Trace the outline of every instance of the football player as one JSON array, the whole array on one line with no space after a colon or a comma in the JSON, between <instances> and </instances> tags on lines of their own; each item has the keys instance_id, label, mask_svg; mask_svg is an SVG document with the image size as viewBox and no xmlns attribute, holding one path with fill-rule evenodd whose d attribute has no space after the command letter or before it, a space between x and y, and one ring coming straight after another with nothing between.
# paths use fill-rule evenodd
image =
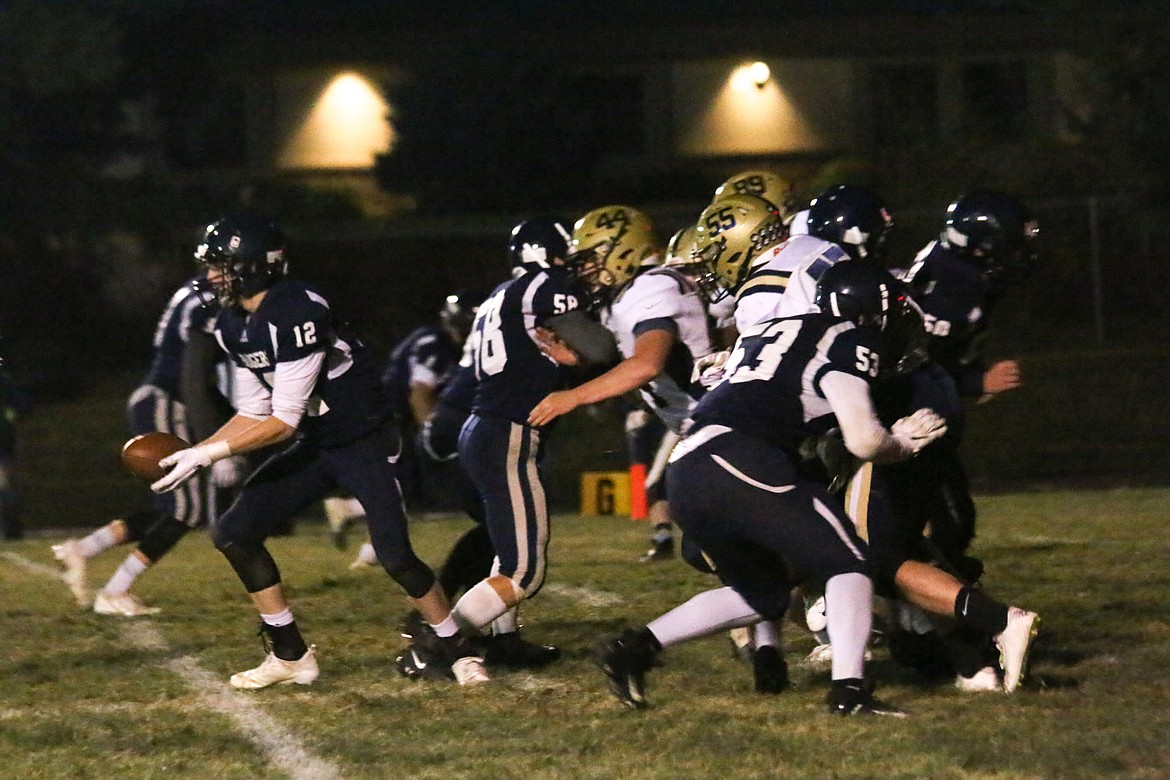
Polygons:
<instances>
[{"instance_id":1,"label":"football player","mask_svg":"<svg viewBox=\"0 0 1170 780\"><path fill-rule=\"evenodd\" d=\"M206 523L213 516L211 480L202 474L175 491L153 497L153 508L127 514L84 536L53 545L53 553L65 569L64 578L80 607L91 608L98 614L131 617L156 614L160 608L148 606L129 589L137 578L160 560L192 529ZM202 355L213 354L206 346L214 343L210 334L219 307L217 301L205 306L198 289L207 279L202 272L182 284L170 298L157 323L153 339L153 358L145 376L129 398L127 407L131 436L159 430L190 441L198 423L204 422L208 433L233 414L227 398L217 389L217 358L204 362ZM137 548L128 555L104 586L91 594L86 578L87 561L109 548L137 542ZM243 477L240 458L226 458L216 468L216 483L233 484Z\"/></svg>"},{"instance_id":2,"label":"football player","mask_svg":"<svg viewBox=\"0 0 1170 780\"><path fill-rule=\"evenodd\" d=\"M160 461L169 472L151 486L160 495L176 489L218 460L274 445L286 445L257 469L214 528L213 540L238 575L261 617L263 635L272 648L259 666L231 676L232 687L254 690L278 683L310 684L319 676L315 648L305 644L283 590L280 571L264 543L273 526L338 487L352 493L366 509L371 538L383 567L411 598L433 631L432 657L462 685L487 681L482 662L460 635L432 570L416 556L411 546L397 475L398 441L377 373L362 343L338 324L326 299L310 285L288 277L283 238L275 224L249 215L232 215L210 225L195 255L223 309L215 324L215 336L232 361L237 393L237 413L211 436Z\"/></svg>"},{"instance_id":3,"label":"football player","mask_svg":"<svg viewBox=\"0 0 1170 780\"><path fill-rule=\"evenodd\" d=\"M610 335L585 313L565 264L570 236L567 226L557 219L539 218L519 223L510 238L516 248L514 278L498 286L478 309L469 341L477 383L471 413L462 428L458 448L460 460L483 499L488 531L497 556L491 575L467 590L451 612L463 631L473 636L492 623L493 632L515 630L517 605L536 594L544 581L549 530L547 502L541 476L545 430L527 423L532 408L566 379L564 364L606 361L614 350Z\"/></svg>"},{"instance_id":4,"label":"football player","mask_svg":"<svg viewBox=\"0 0 1170 780\"><path fill-rule=\"evenodd\" d=\"M674 519L711 560L727 586L702 593L639 629L631 629L598 648L599 659L615 694L629 707L645 707L644 678L663 649L684 640L784 616L790 590L810 576L826 581L828 630L834 646L829 711L839 714L902 714L874 698L864 678L864 657L872 615L872 584L867 574L866 547L840 505L819 477L810 475L799 453L802 441L840 426L850 451L864 460L893 461L907 458L946 431L943 421L927 409L895 423L889 431L880 425L869 392L883 365L898 366L903 356L894 352L899 331L921 326L919 315L895 278L870 264L843 263L822 274L817 294L824 313L770 320L741 335L724 367L726 378L698 402L689 431L673 453L667 475ZM702 492L687 488L702 483Z\"/></svg>"}]
</instances>

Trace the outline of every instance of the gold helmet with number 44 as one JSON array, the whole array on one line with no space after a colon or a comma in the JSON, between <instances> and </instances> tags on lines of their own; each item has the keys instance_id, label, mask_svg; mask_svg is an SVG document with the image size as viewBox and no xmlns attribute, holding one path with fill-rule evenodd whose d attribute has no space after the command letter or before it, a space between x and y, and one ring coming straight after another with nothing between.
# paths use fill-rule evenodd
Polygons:
<instances>
[{"instance_id":1,"label":"gold helmet with number 44","mask_svg":"<svg viewBox=\"0 0 1170 780\"><path fill-rule=\"evenodd\" d=\"M643 267L659 265L661 259L661 246L650 218L638 209L623 205L609 205L589 211L574 224L570 244L569 267L582 283L594 306L606 305Z\"/></svg>"},{"instance_id":2,"label":"gold helmet with number 44","mask_svg":"<svg viewBox=\"0 0 1170 780\"><path fill-rule=\"evenodd\" d=\"M778 209L768 201L750 194L739 194L725 197L712 203L701 214L697 222L693 258L704 266L696 276L696 281L709 300L714 302L738 291L754 261L767 250L784 241L787 229Z\"/></svg>"}]
</instances>

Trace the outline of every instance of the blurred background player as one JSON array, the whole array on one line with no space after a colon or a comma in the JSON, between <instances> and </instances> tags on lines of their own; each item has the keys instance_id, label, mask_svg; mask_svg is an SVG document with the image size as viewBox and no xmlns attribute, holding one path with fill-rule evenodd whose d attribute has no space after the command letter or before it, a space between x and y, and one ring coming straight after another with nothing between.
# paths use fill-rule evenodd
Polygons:
<instances>
[{"instance_id":1,"label":"blurred background player","mask_svg":"<svg viewBox=\"0 0 1170 780\"><path fill-rule=\"evenodd\" d=\"M216 523L214 541L240 579L260 617L268 652L261 665L230 677L233 688L256 689L279 683L311 684L319 674L314 648L305 643L284 593L280 571L264 543L272 528L336 488L351 492L366 510L371 537L383 568L410 597L433 631L431 649L436 666L465 686L488 680L482 664L459 633L431 569L413 553L396 473L397 437L376 371L362 343L336 324L327 300L311 286L287 276L283 237L273 222L246 215L232 215L210 225L195 253L223 307L215 325L215 337L233 362L237 409L233 417L211 436L160 461L169 472L150 487L158 494L176 490L218 460L282 443L284 447L253 472L235 501Z\"/></svg>"},{"instance_id":2,"label":"blurred background player","mask_svg":"<svg viewBox=\"0 0 1170 780\"><path fill-rule=\"evenodd\" d=\"M141 574L162 559L189 531L211 519L212 483L208 475L200 475L173 492L153 496L153 507L114 520L81 538L69 539L52 547L55 556L65 568L64 578L80 607L92 607L95 613L131 617L158 613L160 609L146 605L128 589ZM207 434L232 415L231 405L219 389L219 375L211 332L220 304L206 293L206 273L200 273L176 289L159 319L152 342L154 355L145 377L128 399L128 413L131 436L159 430L192 441L192 423L201 424ZM96 595L91 593L86 579L86 561L113 546L135 542L139 543ZM226 459L215 469L223 485L242 478L243 465L236 459Z\"/></svg>"},{"instance_id":3,"label":"blurred background player","mask_svg":"<svg viewBox=\"0 0 1170 780\"><path fill-rule=\"evenodd\" d=\"M4 359L0 356L0 533L6 540L17 540L23 538L23 525L19 514L20 510L16 491L13 484L14 462L17 456L17 422L32 411L31 397L12 379L4 365Z\"/></svg>"}]
</instances>

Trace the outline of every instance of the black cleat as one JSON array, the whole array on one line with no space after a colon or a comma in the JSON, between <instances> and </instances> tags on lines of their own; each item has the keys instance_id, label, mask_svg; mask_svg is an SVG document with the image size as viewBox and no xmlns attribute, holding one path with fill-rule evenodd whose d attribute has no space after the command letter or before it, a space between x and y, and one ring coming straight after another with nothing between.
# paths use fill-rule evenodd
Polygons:
<instances>
[{"instance_id":1,"label":"black cleat","mask_svg":"<svg viewBox=\"0 0 1170 780\"><path fill-rule=\"evenodd\" d=\"M648 670L658 665L656 657L657 652L646 629L627 629L619 637L605 642L595 648L593 656L606 674L611 690L623 704L635 709L643 709L649 706L645 696L645 677Z\"/></svg>"},{"instance_id":2,"label":"black cleat","mask_svg":"<svg viewBox=\"0 0 1170 780\"><path fill-rule=\"evenodd\" d=\"M870 685L860 679L833 680L827 699L830 714L844 716L869 715L881 715L902 718L906 717L906 713L873 697Z\"/></svg>"},{"instance_id":3,"label":"black cleat","mask_svg":"<svg viewBox=\"0 0 1170 780\"><path fill-rule=\"evenodd\" d=\"M658 541L653 541L652 546L639 560L644 563L651 562L657 562L672 559L674 558L674 543L673 538L668 538Z\"/></svg>"},{"instance_id":4,"label":"black cleat","mask_svg":"<svg viewBox=\"0 0 1170 780\"><path fill-rule=\"evenodd\" d=\"M437 656L425 648L417 644L412 644L404 653L395 659L395 668L401 676L409 679L432 680L451 680L455 678L451 668L451 664L444 656Z\"/></svg>"},{"instance_id":5,"label":"black cleat","mask_svg":"<svg viewBox=\"0 0 1170 780\"><path fill-rule=\"evenodd\" d=\"M788 666L776 646L766 645L756 648L752 657L753 673L756 693L777 694L789 687Z\"/></svg>"},{"instance_id":6,"label":"black cleat","mask_svg":"<svg viewBox=\"0 0 1170 780\"><path fill-rule=\"evenodd\" d=\"M516 669L538 669L557 661L561 656L561 651L558 647L534 643L521 638L519 631L484 637L482 654L487 665Z\"/></svg>"}]
</instances>

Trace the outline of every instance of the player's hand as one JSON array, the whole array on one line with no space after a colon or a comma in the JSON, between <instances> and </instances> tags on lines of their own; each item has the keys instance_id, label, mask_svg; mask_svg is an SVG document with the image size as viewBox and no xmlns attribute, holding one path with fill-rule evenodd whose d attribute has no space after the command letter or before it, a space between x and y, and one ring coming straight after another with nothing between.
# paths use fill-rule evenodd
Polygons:
<instances>
[{"instance_id":1,"label":"player's hand","mask_svg":"<svg viewBox=\"0 0 1170 780\"><path fill-rule=\"evenodd\" d=\"M983 375L983 391L985 395L995 395L1007 391L1019 388L1022 383L1019 365L1016 360L1003 360L992 365Z\"/></svg>"},{"instance_id":2,"label":"player's hand","mask_svg":"<svg viewBox=\"0 0 1170 780\"><path fill-rule=\"evenodd\" d=\"M695 361L691 379L692 382L697 382L709 390L723 380L724 376L723 368L731 352L726 350L705 355Z\"/></svg>"},{"instance_id":3,"label":"player's hand","mask_svg":"<svg viewBox=\"0 0 1170 780\"><path fill-rule=\"evenodd\" d=\"M579 404L571 391L556 391L548 395L534 407L528 418L528 424L534 426L543 426L560 416L574 410Z\"/></svg>"},{"instance_id":4,"label":"player's hand","mask_svg":"<svg viewBox=\"0 0 1170 780\"><path fill-rule=\"evenodd\" d=\"M581 358L571 347L552 331L546 328L538 327L534 330L537 345L543 353L560 365L575 366L579 364Z\"/></svg>"},{"instance_id":5,"label":"player's hand","mask_svg":"<svg viewBox=\"0 0 1170 780\"><path fill-rule=\"evenodd\" d=\"M199 469L211 465L212 461L210 454L205 447L195 446L174 453L158 462L161 467L171 469L168 473L159 480L151 484L152 491L158 494L169 492L181 485L195 475Z\"/></svg>"},{"instance_id":6,"label":"player's hand","mask_svg":"<svg viewBox=\"0 0 1170 780\"><path fill-rule=\"evenodd\" d=\"M945 435L947 428L946 421L931 409L920 409L912 414L896 421L891 427L891 434L912 452L916 453L929 444Z\"/></svg>"},{"instance_id":7,"label":"player's hand","mask_svg":"<svg viewBox=\"0 0 1170 780\"><path fill-rule=\"evenodd\" d=\"M218 488L223 489L233 488L243 483L249 472L249 465L247 459L242 456L233 456L214 462L211 466L211 476L213 484Z\"/></svg>"}]
</instances>

